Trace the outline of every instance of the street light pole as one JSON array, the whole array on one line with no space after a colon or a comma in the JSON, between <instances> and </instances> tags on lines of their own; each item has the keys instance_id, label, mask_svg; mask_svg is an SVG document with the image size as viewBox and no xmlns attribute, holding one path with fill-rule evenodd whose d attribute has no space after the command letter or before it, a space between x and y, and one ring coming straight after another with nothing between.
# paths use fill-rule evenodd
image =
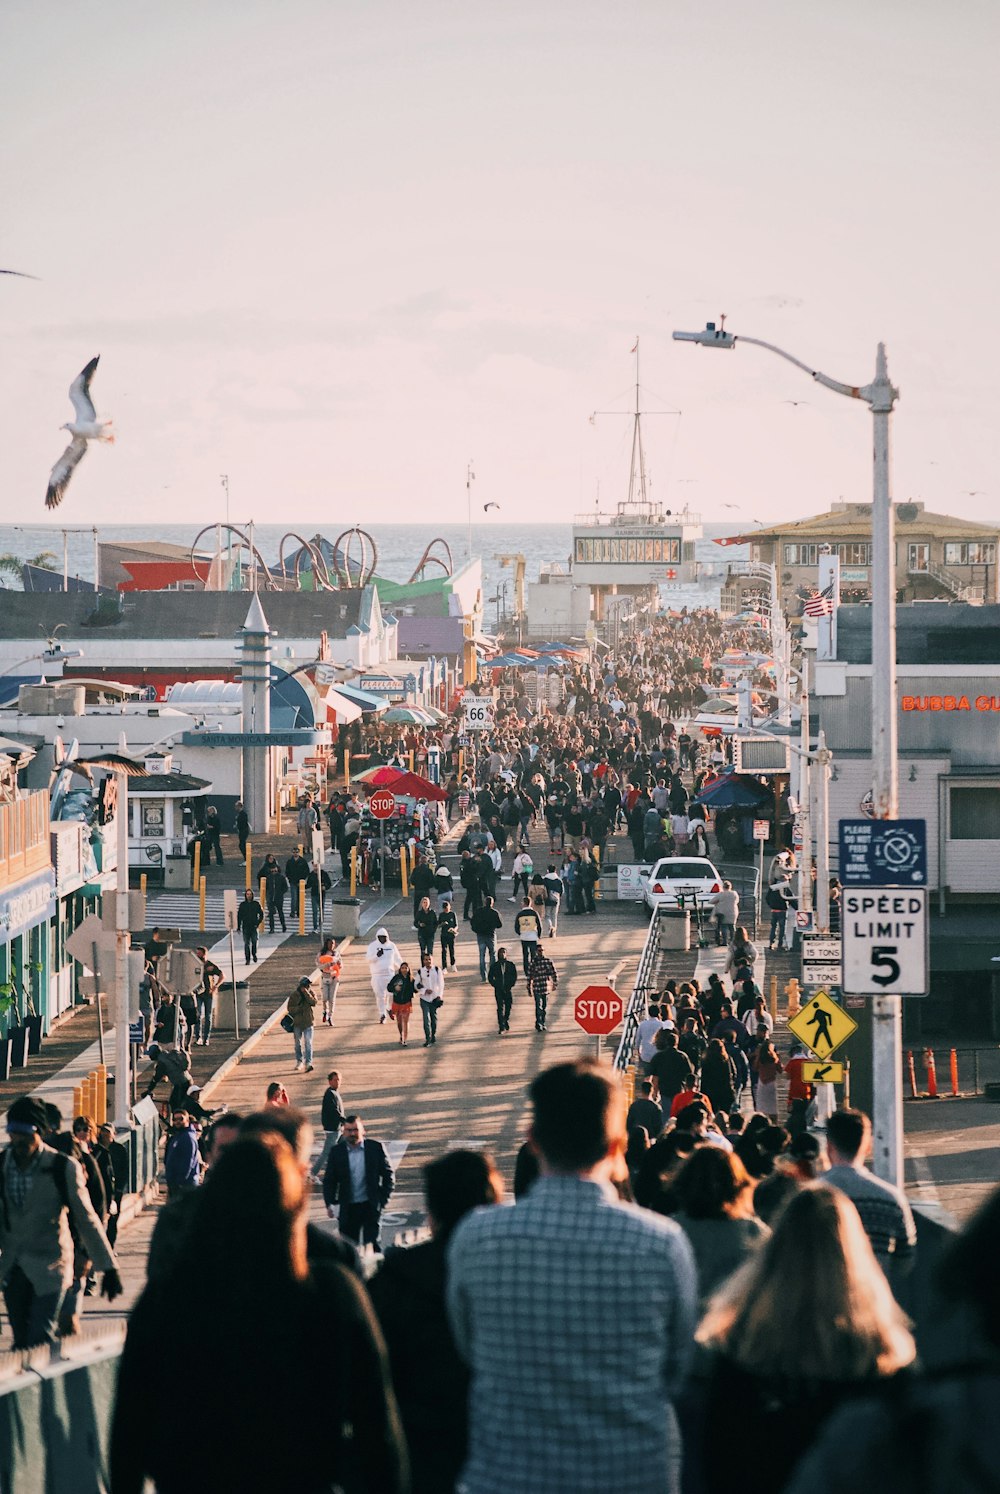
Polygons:
<instances>
[{"instance_id":1,"label":"street light pole","mask_svg":"<svg viewBox=\"0 0 1000 1494\"><path fill-rule=\"evenodd\" d=\"M769 342L726 332L724 318L699 332L673 331L674 340L733 350L739 341L768 350L806 373L824 388L867 404L873 415L872 610L872 765L874 816L883 820L898 817L898 788L894 520L890 490L890 418L898 393L889 380L885 344L878 344L874 380L866 386L852 386L833 379ZM901 997L873 994L873 1166L877 1176L897 1186L902 1186L903 1168Z\"/></svg>"}]
</instances>

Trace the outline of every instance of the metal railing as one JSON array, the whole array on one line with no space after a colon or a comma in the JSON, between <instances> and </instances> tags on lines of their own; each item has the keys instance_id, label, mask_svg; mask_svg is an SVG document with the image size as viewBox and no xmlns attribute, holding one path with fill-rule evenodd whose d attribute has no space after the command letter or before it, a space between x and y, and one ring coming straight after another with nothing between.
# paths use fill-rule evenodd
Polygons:
<instances>
[{"instance_id":1,"label":"metal railing","mask_svg":"<svg viewBox=\"0 0 1000 1494\"><path fill-rule=\"evenodd\" d=\"M638 1024L645 1014L647 1001L660 952L660 941L662 920L667 914L666 910L658 907L653 913L637 969L635 982L624 1017L621 1037L614 1057L614 1068L623 1072L627 1069L634 1051Z\"/></svg>"}]
</instances>

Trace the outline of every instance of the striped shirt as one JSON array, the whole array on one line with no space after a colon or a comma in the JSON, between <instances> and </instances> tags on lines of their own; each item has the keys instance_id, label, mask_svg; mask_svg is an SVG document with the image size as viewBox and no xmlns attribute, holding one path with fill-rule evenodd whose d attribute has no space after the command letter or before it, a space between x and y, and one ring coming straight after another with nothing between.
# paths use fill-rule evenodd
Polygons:
<instances>
[{"instance_id":1,"label":"striped shirt","mask_svg":"<svg viewBox=\"0 0 1000 1494\"><path fill-rule=\"evenodd\" d=\"M892 1262L898 1267L909 1260L916 1247L916 1228L908 1200L899 1190L864 1168L840 1164L820 1176L822 1182L841 1191L854 1203L876 1256L888 1274Z\"/></svg>"}]
</instances>

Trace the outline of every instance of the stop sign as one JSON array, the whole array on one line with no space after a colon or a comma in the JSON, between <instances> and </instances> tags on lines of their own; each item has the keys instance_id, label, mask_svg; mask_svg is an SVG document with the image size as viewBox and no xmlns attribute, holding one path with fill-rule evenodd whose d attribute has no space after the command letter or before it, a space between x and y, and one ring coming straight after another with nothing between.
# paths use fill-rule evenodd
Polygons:
<instances>
[{"instance_id":1,"label":"stop sign","mask_svg":"<svg viewBox=\"0 0 1000 1494\"><path fill-rule=\"evenodd\" d=\"M396 809L396 800L394 794L386 789L380 789L372 794L368 802L368 807L373 817L379 820L385 820L391 818Z\"/></svg>"},{"instance_id":2,"label":"stop sign","mask_svg":"<svg viewBox=\"0 0 1000 1494\"><path fill-rule=\"evenodd\" d=\"M624 1010L624 1001L610 985L590 985L577 995L574 1004L574 1018L587 1034L605 1036L611 1033L621 1022Z\"/></svg>"}]
</instances>

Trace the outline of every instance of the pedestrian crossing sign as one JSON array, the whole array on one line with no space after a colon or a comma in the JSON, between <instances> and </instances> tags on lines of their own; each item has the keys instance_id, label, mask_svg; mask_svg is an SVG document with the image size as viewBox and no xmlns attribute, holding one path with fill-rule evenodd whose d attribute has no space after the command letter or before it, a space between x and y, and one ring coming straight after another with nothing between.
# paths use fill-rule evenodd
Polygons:
<instances>
[{"instance_id":1,"label":"pedestrian crossing sign","mask_svg":"<svg viewBox=\"0 0 1000 1494\"><path fill-rule=\"evenodd\" d=\"M851 1037L858 1027L856 1021L821 988L800 1011L788 1020L788 1028L819 1060L826 1060Z\"/></svg>"},{"instance_id":2,"label":"pedestrian crossing sign","mask_svg":"<svg viewBox=\"0 0 1000 1494\"><path fill-rule=\"evenodd\" d=\"M845 1077L845 1065L840 1062L807 1062L802 1065L802 1077L804 1082L813 1084L820 1083L825 1083L843 1084Z\"/></svg>"}]
</instances>

